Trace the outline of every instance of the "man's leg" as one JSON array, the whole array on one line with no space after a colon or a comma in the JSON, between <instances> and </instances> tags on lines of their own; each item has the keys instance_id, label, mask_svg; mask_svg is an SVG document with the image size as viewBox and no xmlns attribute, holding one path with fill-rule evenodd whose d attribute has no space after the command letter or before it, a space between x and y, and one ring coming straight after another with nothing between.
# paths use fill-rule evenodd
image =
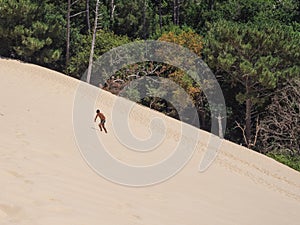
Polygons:
<instances>
[{"instance_id":1,"label":"man's leg","mask_svg":"<svg viewBox=\"0 0 300 225\"><path fill-rule=\"evenodd\" d=\"M104 123L102 123L102 126L105 132L106 134L107 132L107 131L104 125Z\"/></svg>"},{"instance_id":2,"label":"man's leg","mask_svg":"<svg viewBox=\"0 0 300 225\"><path fill-rule=\"evenodd\" d=\"M101 132L102 130L102 126L100 122L99 127Z\"/></svg>"}]
</instances>

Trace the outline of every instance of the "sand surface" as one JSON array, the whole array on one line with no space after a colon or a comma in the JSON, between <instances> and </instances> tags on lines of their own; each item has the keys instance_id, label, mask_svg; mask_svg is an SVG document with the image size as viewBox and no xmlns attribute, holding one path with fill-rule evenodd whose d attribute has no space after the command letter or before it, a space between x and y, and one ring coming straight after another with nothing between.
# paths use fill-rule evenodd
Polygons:
<instances>
[{"instance_id":1,"label":"sand surface","mask_svg":"<svg viewBox=\"0 0 300 225\"><path fill-rule=\"evenodd\" d=\"M300 224L300 173L264 156L229 142L224 141L214 162L205 172L198 172L199 164L206 151L209 134L200 130L196 149L191 159L179 173L162 183L139 188L120 185L100 176L88 165L78 146L73 124L73 111L74 101L80 82L53 71L34 65L27 64L12 60L0 59L0 221L1 225L13 224L18 225L175 225L198 225L202 224L217 225L294 225ZM105 134L96 129L87 129L91 135L96 135L110 153L117 159L128 164L139 166L155 164L170 155L178 142L176 131L180 128L181 124L160 114L136 105L126 117L133 133L140 139L147 138L151 133L150 122L153 117L162 118L168 131L163 140L153 151L142 153L131 150L121 143L112 122L113 118L114 103L118 98L104 91L96 103L107 116L107 128L109 133ZM94 126L93 120L94 112L90 112L90 118L82 117L88 126ZM86 86L87 93L95 88Z\"/></svg>"}]
</instances>

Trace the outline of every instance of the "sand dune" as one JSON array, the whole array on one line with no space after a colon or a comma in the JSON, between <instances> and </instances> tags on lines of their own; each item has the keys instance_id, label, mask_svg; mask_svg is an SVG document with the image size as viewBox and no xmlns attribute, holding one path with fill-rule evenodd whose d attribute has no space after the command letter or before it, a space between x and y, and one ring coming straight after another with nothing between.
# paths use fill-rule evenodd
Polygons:
<instances>
[{"instance_id":1,"label":"sand dune","mask_svg":"<svg viewBox=\"0 0 300 225\"><path fill-rule=\"evenodd\" d=\"M206 172L199 173L199 163L205 153L210 134L197 130L199 137L196 141L196 149L191 159L179 173L166 181L159 184L136 188L117 184L98 175L88 164L79 150L78 141L74 131L73 111L74 102L80 82L53 71L38 66L0 58L0 125L0 224L33 225L92 225L96 224L113 225L195 225L199 224L222 225L234 225L299 224L300 198L300 173L264 156L227 141L223 142L216 159ZM178 133L182 124L161 114L137 105L133 107L127 116L131 130L139 139L144 139L151 135L150 122L153 118L160 118L164 123L167 132L161 142L151 151L142 153L130 150L118 138L118 132L113 122L114 104L119 98L102 91L94 107L100 107L107 116L107 124L108 134L101 133L93 122L94 110L81 118L87 125L84 135L95 135L117 160L137 166L151 165L168 157L181 137ZM85 85L87 97L95 91L94 87ZM120 100L124 104L131 104L125 100ZM122 110L116 112L122 115Z\"/></svg>"}]
</instances>

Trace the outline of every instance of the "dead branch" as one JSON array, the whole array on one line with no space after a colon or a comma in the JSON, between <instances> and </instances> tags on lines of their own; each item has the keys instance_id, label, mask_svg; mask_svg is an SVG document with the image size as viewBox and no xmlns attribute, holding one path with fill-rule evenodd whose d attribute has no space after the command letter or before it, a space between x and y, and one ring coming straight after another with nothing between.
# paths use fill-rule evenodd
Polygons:
<instances>
[{"instance_id":1,"label":"dead branch","mask_svg":"<svg viewBox=\"0 0 300 225\"><path fill-rule=\"evenodd\" d=\"M82 11L72 15L70 15L70 18L72 18L81 14L86 13L86 9L85 11Z\"/></svg>"}]
</instances>

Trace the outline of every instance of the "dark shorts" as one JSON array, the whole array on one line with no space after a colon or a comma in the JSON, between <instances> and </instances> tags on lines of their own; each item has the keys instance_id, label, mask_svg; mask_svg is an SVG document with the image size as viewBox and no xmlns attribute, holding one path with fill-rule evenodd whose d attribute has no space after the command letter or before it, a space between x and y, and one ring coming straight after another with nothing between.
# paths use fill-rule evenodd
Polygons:
<instances>
[{"instance_id":1,"label":"dark shorts","mask_svg":"<svg viewBox=\"0 0 300 225\"><path fill-rule=\"evenodd\" d=\"M102 121L99 123L103 124L107 121L103 120L100 120Z\"/></svg>"}]
</instances>

